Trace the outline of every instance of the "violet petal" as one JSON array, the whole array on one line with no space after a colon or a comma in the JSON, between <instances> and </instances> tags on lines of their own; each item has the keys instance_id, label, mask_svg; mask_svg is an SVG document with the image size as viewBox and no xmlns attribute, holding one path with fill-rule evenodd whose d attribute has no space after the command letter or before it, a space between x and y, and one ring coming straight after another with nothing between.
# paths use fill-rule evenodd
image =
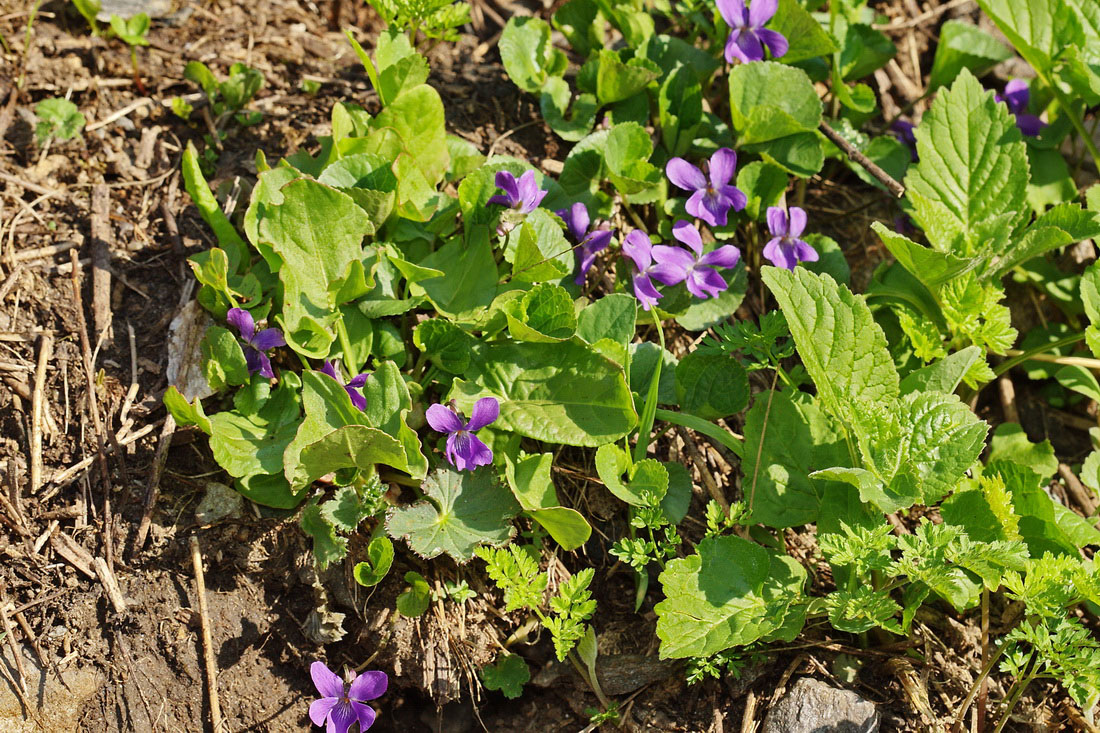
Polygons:
<instances>
[{"instance_id":1,"label":"violet petal","mask_svg":"<svg viewBox=\"0 0 1100 733\"><path fill-rule=\"evenodd\" d=\"M344 682L338 675L333 672L322 661L316 661L311 664L310 671L311 677L318 692L323 698L338 698L344 695Z\"/></svg>"},{"instance_id":2,"label":"violet petal","mask_svg":"<svg viewBox=\"0 0 1100 733\"><path fill-rule=\"evenodd\" d=\"M445 433L455 433L463 428L463 422L453 411L444 405L440 404L436 404L429 407L426 411L425 416L428 423L432 428L438 432Z\"/></svg>"},{"instance_id":3,"label":"violet petal","mask_svg":"<svg viewBox=\"0 0 1100 733\"><path fill-rule=\"evenodd\" d=\"M348 696L352 701L369 701L377 698L386 693L388 686L388 676L382 671L367 671L354 679L349 687Z\"/></svg>"},{"instance_id":4,"label":"violet petal","mask_svg":"<svg viewBox=\"0 0 1100 733\"><path fill-rule=\"evenodd\" d=\"M669 179L673 184L682 189L692 191L705 188L708 181L700 169L680 157L674 157L667 162L666 173Z\"/></svg>"},{"instance_id":5,"label":"violet petal","mask_svg":"<svg viewBox=\"0 0 1100 733\"><path fill-rule=\"evenodd\" d=\"M710 180L712 185L716 187L727 185L733 178L736 171L737 155L733 150L724 147L717 150L710 158Z\"/></svg>"},{"instance_id":6,"label":"violet petal","mask_svg":"<svg viewBox=\"0 0 1100 733\"><path fill-rule=\"evenodd\" d=\"M499 417L499 402L494 398L490 397L486 397L478 400L475 404L472 411L470 419L463 429L470 431L478 430L494 422Z\"/></svg>"},{"instance_id":7,"label":"violet petal","mask_svg":"<svg viewBox=\"0 0 1100 733\"><path fill-rule=\"evenodd\" d=\"M227 322L235 327L242 340L247 342L252 340L255 330L255 323L251 313L246 310L239 308L232 308L227 313Z\"/></svg>"}]
</instances>

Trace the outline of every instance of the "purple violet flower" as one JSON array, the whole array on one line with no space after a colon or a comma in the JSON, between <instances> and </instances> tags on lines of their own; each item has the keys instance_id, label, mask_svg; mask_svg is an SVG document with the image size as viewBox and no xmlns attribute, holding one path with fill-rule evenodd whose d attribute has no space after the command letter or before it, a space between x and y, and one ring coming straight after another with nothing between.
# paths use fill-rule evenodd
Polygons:
<instances>
[{"instance_id":1,"label":"purple violet flower","mask_svg":"<svg viewBox=\"0 0 1100 733\"><path fill-rule=\"evenodd\" d=\"M495 184L505 193L492 196L487 203L492 204L500 204L515 210L521 214L529 213L539 206L547 191L539 189L533 170L528 170L517 179L510 171L499 171L495 177Z\"/></svg>"},{"instance_id":2,"label":"purple violet flower","mask_svg":"<svg viewBox=\"0 0 1100 733\"><path fill-rule=\"evenodd\" d=\"M728 148L720 148L709 159L709 178L697 167L678 157L671 158L666 166L666 173L670 181L679 188L693 192L685 205L688 213L705 221L711 226L726 226L729 208L740 212L747 203L746 195L730 183L735 173L737 158L736 153Z\"/></svg>"},{"instance_id":3,"label":"purple violet flower","mask_svg":"<svg viewBox=\"0 0 1100 733\"><path fill-rule=\"evenodd\" d=\"M900 119L896 119L890 126L891 131L893 131L897 139L905 145L910 151L912 161L915 162L919 160L916 144L915 131L915 126L910 122Z\"/></svg>"},{"instance_id":4,"label":"purple violet flower","mask_svg":"<svg viewBox=\"0 0 1100 733\"><path fill-rule=\"evenodd\" d=\"M332 361L326 361L319 371L329 376L342 385L349 396L353 405L361 411L365 411L367 405L365 397L360 392L365 383L369 373L365 372L358 375L345 384L341 375Z\"/></svg>"},{"instance_id":5,"label":"purple violet flower","mask_svg":"<svg viewBox=\"0 0 1100 733\"><path fill-rule=\"evenodd\" d=\"M472 470L480 466L491 464L493 457L492 450L472 433L494 422L499 415L499 404L495 398L487 397L478 400L474 405L470 419L464 422L462 415L443 404L436 404L429 407L426 412L426 420L433 429L439 432L448 434L445 451L448 461L459 471Z\"/></svg>"},{"instance_id":6,"label":"purple violet flower","mask_svg":"<svg viewBox=\"0 0 1100 733\"><path fill-rule=\"evenodd\" d=\"M774 58L783 57L789 48L788 40L780 33L763 27L776 13L779 0L752 0L750 7L746 8L744 0L717 0L718 10L731 30L725 49L725 58L728 63L733 63L735 58L744 63L764 60L763 46L767 46Z\"/></svg>"},{"instance_id":7,"label":"purple violet flower","mask_svg":"<svg viewBox=\"0 0 1100 733\"><path fill-rule=\"evenodd\" d=\"M1046 123L1036 116L1026 112L1029 103L1030 93L1027 81L1020 79L1013 79L1006 84L1004 94L995 94L995 101L1004 102L1015 116L1018 127L1024 135L1035 137L1039 135Z\"/></svg>"},{"instance_id":8,"label":"purple violet flower","mask_svg":"<svg viewBox=\"0 0 1100 733\"><path fill-rule=\"evenodd\" d=\"M265 352L287 344L280 330L275 328L269 328L256 332L254 319L249 311L239 308L231 308L227 314L227 322L237 329L241 339L245 344L244 351L248 370L250 374L258 372L263 377L270 378L274 376L269 358Z\"/></svg>"},{"instance_id":9,"label":"purple violet flower","mask_svg":"<svg viewBox=\"0 0 1100 733\"><path fill-rule=\"evenodd\" d=\"M583 203L575 202L570 209L557 210L556 214L564 220L569 237L577 246L575 250L579 265L579 269L575 281L577 285L583 285L585 281L585 276L596 260L596 254L607 247L612 237L612 232L600 226L589 231L590 219L587 209Z\"/></svg>"},{"instance_id":10,"label":"purple violet flower","mask_svg":"<svg viewBox=\"0 0 1100 733\"><path fill-rule=\"evenodd\" d=\"M800 238L805 228L807 221L806 212L800 207L790 207L789 212L779 207L768 207L767 218L769 229L773 237L764 247L763 254L773 265L793 271L799 262L812 262L819 260L819 255L813 247Z\"/></svg>"},{"instance_id":11,"label":"purple violet flower","mask_svg":"<svg viewBox=\"0 0 1100 733\"><path fill-rule=\"evenodd\" d=\"M651 280L655 279L666 285L674 285L684 280L687 275L687 269L691 264L691 256L686 252L678 248L664 245L653 245L646 234L640 230L634 230L627 235L622 244L622 251L625 256L631 259L635 267L633 279L633 289L636 297L647 312L662 296Z\"/></svg>"},{"instance_id":12,"label":"purple violet flower","mask_svg":"<svg viewBox=\"0 0 1100 733\"><path fill-rule=\"evenodd\" d=\"M388 676L382 671L368 671L358 676L350 670L346 682L319 660L310 665L311 677L322 699L313 701L309 708L309 717L316 726L326 725L326 733L346 733L354 722L359 722L359 731L365 731L373 725L377 713L365 702L377 698L384 694L388 686Z\"/></svg>"},{"instance_id":13,"label":"purple violet flower","mask_svg":"<svg viewBox=\"0 0 1100 733\"><path fill-rule=\"evenodd\" d=\"M689 258L686 270L685 285L691 294L701 299L716 297L728 288L728 284L715 268L734 268L740 259L740 251L732 245L723 245L705 254L701 237L697 228L689 222L680 220L672 227L673 236L692 250L694 256Z\"/></svg>"}]
</instances>

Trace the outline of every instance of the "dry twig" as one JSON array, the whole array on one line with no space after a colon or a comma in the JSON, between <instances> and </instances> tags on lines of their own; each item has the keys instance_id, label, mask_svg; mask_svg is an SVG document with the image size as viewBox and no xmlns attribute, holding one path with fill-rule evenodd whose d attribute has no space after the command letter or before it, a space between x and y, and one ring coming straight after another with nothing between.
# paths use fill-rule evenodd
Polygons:
<instances>
[{"instance_id":1,"label":"dry twig","mask_svg":"<svg viewBox=\"0 0 1100 733\"><path fill-rule=\"evenodd\" d=\"M42 483L43 462L42 457L42 446L44 398L44 388L46 376L46 369L52 354L53 346L53 338L48 335L43 335L40 339L39 350L32 404L30 452L31 493L36 494L41 487Z\"/></svg>"},{"instance_id":2,"label":"dry twig","mask_svg":"<svg viewBox=\"0 0 1100 733\"><path fill-rule=\"evenodd\" d=\"M217 688L217 669L212 645L209 616L206 598L206 592L201 552L197 535L192 535L190 539L191 558L194 570L199 609L206 676L210 705L212 726L214 733L221 733L225 730L220 708L219 698Z\"/></svg>"},{"instance_id":3,"label":"dry twig","mask_svg":"<svg viewBox=\"0 0 1100 733\"><path fill-rule=\"evenodd\" d=\"M872 176L881 183L897 198L901 198L905 192L904 186L866 156L826 123L822 121L819 128L831 141L844 151L846 155L862 167Z\"/></svg>"}]
</instances>

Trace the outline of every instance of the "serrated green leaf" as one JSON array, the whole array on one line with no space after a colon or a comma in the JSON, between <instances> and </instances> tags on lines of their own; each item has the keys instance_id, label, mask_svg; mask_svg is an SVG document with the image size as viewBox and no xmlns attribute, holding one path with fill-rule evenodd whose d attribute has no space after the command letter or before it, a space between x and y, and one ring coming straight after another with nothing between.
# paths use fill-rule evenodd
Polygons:
<instances>
[{"instance_id":1,"label":"serrated green leaf","mask_svg":"<svg viewBox=\"0 0 1100 733\"><path fill-rule=\"evenodd\" d=\"M864 405L889 402L897 398L899 380L882 331L875 321L864 301L826 275L817 275L798 267L794 272L772 267L763 267L762 277L783 310L800 356L809 374L817 386L820 400L825 408L845 425L858 425L864 418Z\"/></svg>"},{"instance_id":2,"label":"serrated green leaf","mask_svg":"<svg viewBox=\"0 0 1100 733\"><path fill-rule=\"evenodd\" d=\"M915 495L924 505L932 505L954 488L983 450L988 426L955 396L931 392L919 392L906 395L886 413L875 413L873 422L864 424L872 429L859 440L864 462L886 485L886 496L897 496L899 501ZM888 513L906 507L897 506L890 510L879 503L879 508Z\"/></svg>"},{"instance_id":3,"label":"serrated green leaf","mask_svg":"<svg viewBox=\"0 0 1100 733\"><path fill-rule=\"evenodd\" d=\"M1026 194L1028 171L1026 149L1014 119L1005 106L994 101L992 93L986 91L969 71L963 70L949 90L939 94L916 131L919 162L910 168L906 180L908 195L914 206L912 215L937 250L967 257L992 249L995 253L1003 248L1013 230L1026 214Z\"/></svg>"},{"instance_id":4,"label":"serrated green leaf","mask_svg":"<svg viewBox=\"0 0 1100 733\"><path fill-rule=\"evenodd\" d=\"M792 604L801 599L807 572L798 562L736 536L720 536L703 539L698 546L698 554L670 561L659 577L666 597L654 608L658 616L657 633L661 640L660 657L665 658L704 657L737 646L747 645L774 632L782 626Z\"/></svg>"},{"instance_id":5,"label":"serrated green leaf","mask_svg":"<svg viewBox=\"0 0 1100 733\"><path fill-rule=\"evenodd\" d=\"M572 337L576 331L577 321L572 298L564 288L554 283L541 283L527 292L519 299L512 302L510 308L505 311L509 333L515 340L552 343L563 341Z\"/></svg>"},{"instance_id":6,"label":"serrated green leaf","mask_svg":"<svg viewBox=\"0 0 1100 733\"><path fill-rule=\"evenodd\" d=\"M976 346L969 346L938 361L909 373L900 383L901 395L922 391L949 394L954 392L965 375L982 356L982 350Z\"/></svg>"},{"instance_id":7,"label":"serrated green leaf","mask_svg":"<svg viewBox=\"0 0 1100 733\"><path fill-rule=\"evenodd\" d=\"M413 339L415 346L428 356L439 368L453 374L462 374L469 366L472 337L453 323L442 318L434 318L420 322L413 331Z\"/></svg>"},{"instance_id":8,"label":"serrated green leaf","mask_svg":"<svg viewBox=\"0 0 1100 733\"><path fill-rule=\"evenodd\" d=\"M958 257L948 252L941 252L918 244L901 234L891 231L879 222L872 222L871 227L900 264L934 293L941 285L977 267L980 261Z\"/></svg>"},{"instance_id":9,"label":"serrated green leaf","mask_svg":"<svg viewBox=\"0 0 1100 733\"><path fill-rule=\"evenodd\" d=\"M80 133L85 124L85 117L74 103L64 98L47 98L35 104L35 115L39 121L35 128L36 136L40 145L50 138L62 141L71 139Z\"/></svg>"},{"instance_id":10,"label":"serrated green leaf","mask_svg":"<svg viewBox=\"0 0 1100 733\"><path fill-rule=\"evenodd\" d=\"M445 552L460 563L472 559L474 547L483 544L498 546L505 544L515 534L510 519L520 510L510 492L495 479L491 471L484 469L471 472L461 472L448 468L441 468L430 475L421 486L426 499L411 506L391 509L387 515L386 528L391 537L406 539L414 552L429 560Z\"/></svg>"}]
</instances>

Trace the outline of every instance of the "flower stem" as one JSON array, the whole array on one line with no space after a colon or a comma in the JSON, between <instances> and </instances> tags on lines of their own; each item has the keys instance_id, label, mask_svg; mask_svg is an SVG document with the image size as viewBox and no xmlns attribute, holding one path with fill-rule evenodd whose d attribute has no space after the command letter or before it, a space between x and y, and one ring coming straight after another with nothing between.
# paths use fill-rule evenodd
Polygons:
<instances>
[{"instance_id":1,"label":"flower stem","mask_svg":"<svg viewBox=\"0 0 1100 733\"><path fill-rule=\"evenodd\" d=\"M355 377L358 372L358 368L360 365L352 363L352 349L349 336L346 327L342 314L336 323L336 328L338 337L340 344L342 356L341 362L347 381Z\"/></svg>"},{"instance_id":2,"label":"flower stem","mask_svg":"<svg viewBox=\"0 0 1100 733\"><path fill-rule=\"evenodd\" d=\"M657 332L661 349L657 357L639 424L639 432L634 452L634 461L638 462L645 458L649 443L656 412L665 341L661 324L656 308L652 308L651 312Z\"/></svg>"}]
</instances>

